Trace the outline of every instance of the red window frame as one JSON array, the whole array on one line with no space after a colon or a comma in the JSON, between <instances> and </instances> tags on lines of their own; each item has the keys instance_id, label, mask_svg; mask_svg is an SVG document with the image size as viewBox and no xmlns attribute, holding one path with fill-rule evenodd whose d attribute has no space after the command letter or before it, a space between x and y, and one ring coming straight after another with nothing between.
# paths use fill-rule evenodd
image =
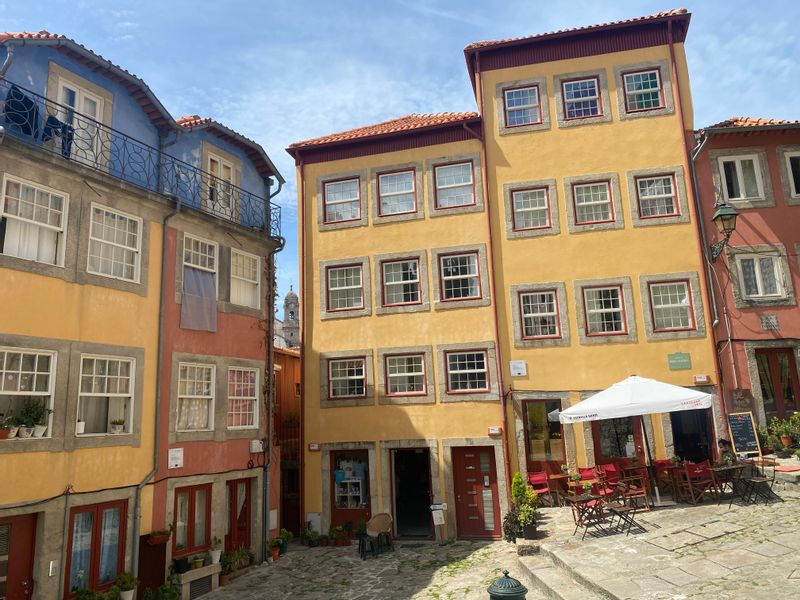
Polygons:
<instances>
[{"instance_id":1,"label":"red window frame","mask_svg":"<svg viewBox=\"0 0 800 600\"><path fill-rule=\"evenodd\" d=\"M531 290L522 291L518 292L518 299L520 318L520 335L521 339L526 340L556 339L560 339L562 335L560 323L560 312L558 300L558 290L554 288L553 289ZM555 319L557 334L544 336L525 336L525 327L522 296L530 294L540 294L542 293L553 293L554 297L555 315Z\"/></svg>"},{"instance_id":2,"label":"red window frame","mask_svg":"<svg viewBox=\"0 0 800 600\"><path fill-rule=\"evenodd\" d=\"M536 187L522 188L510 190L510 196L512 220L512 231L521 231L542 230L552 228L552 220L550 199L549 194L549 190L547 186L538 186ZM544 190L545 194L547 218L547 225L534 227L517 227L517 216L514 199L514 193L536 191L538 190Z\"/></svg>"},{"instance_id":3,"label":"red window frame","mask_svg":"<svg viewBox=\"0 0 800 600\"><path fill-rule=\"evenodd\" d=\"M664 280L648 282L648 296L650 313L654 332L662 332L695 331L697 326L695 319L691 285L689 279L677 279L673 280ZM686 287L687 294L689 301L689 312L690 326L678 328L656 328L655 307L652 295L652 286L663 284L677 284L682 282Z\"/></svg>"},{"instance_id":4,"label":"red window frame","mask_svg":"<svg viewBox=\"0 0 800 600\"><path fill-rule=\"evenodd\" d=\"M681 215L678 199L677 181L674 173L664 173L662 174L658 174L634 177L634 184L637 202L638 217L641 219L651 219L677 217ZM641 199L638 184L639 180L644 179L664 178L665 177L669 177L672 181L672 187L674 194L674 212L669 214L646 216L642 216Z\"/></svg>"},{"instance_id":5,"label":"red window frame","mask_svg":"<svg viewBox=\"0 0 800 600\"><path fill-rule=\"evenodd\" d=\"M457 252L438 255L438 273L440 289L439 298L440 302L455 302L468 301L482 299L481 270L480 259L480 255L478 251L472 251L468 252ZM444 294L443 259L468 255L474 255L476 263L476 274L478 286L478 296L454 298L445 298Z\"/></svg>"},{"instance_id":6,"label":"red window frame","mask_svg":"<svg viewBox=\"0 0 800 600\"><path fill-rule=\"evenodd\" d=\"M382 306L385 307L406 306L422 304L422 279L420 267L421 267L419 257L410 257L406 258L386 260L380 262L381 292ZM412 262L412 261L417 263L418 282L419 290L419 300L415 302L410 302L388 303L386 300L386 295L385 278L384 265L393 263Z\"/></svg>"},{"instance_id":7,"label":"red window frame","mask_svg":"<svg viewBox=\"0 0 800 600\"><path fill-rule=\"evenodd\" d=\"M351 264L330 266L326 267L325 274L326 304L326 312L344 312L358 310L363 310L365 305L364 290L364 271L363 264L359 263L355 263ZM334 269L339 269L352 268L357 266L361 271L361 301L360 306L343 308L331 308L331 293L329 275L330 271Z\"/></svg>"},{"instance_id":8,"label":"red window frame","mask_svg":"<svg viewBox=\"0 0 800 600\"><path fill-rule=\"evenodd\" d=\"M117 573L123 572L125 568L127 521L127 500L119 500L95 504L72 507L69 514L69 530L65 569L64 598L74 598L76 593L69 590L73 543L74 525L75 515L79 513L93 512L91 549L90 563L91 567L88 588L97 591L104 591L109 589L114 585L114 581L109 582L102 585L98 585L102 521L102 511L109 508L120 508L120 526L118 544Z\"/></svg>"},{"instance_id":9,"label":"red window frame","mask_svg":"<svg viewBox=\"0 0 800 600\"><path fill-rule=\"evenodd\" d=\"M581 288L584 316L584 329L586 337L599 337L629 335L627 320L626 305L622 285L608 285L586 286ZM618 289L621 309L623 330L619 332L605 332L589 333L589 319L585 291L595 289L610 289L612 288Z\"/></svg>"},{"instance_id":10,"label":"red window frame","mask_svg":"<svg viewBox=\"0 0 800 600\"><path fill-rule=\"evenodd\" d=\"M425 353L415 353L411 352L409 353L388 354L384 356L384 384L385 396L390 397L426 396L428 392L427 377L427 371L425 359ZM408 357L411 356L415 357L418 356L422 358L423 390L418 392L389 393L389 375L388 362L389 358Z\"/></svg>"},{"instance_id":11,"label":"red window frame","mask_svg":"<svg viewBox=\"0 0 800 600\"><path fill-rule=\"evenodd\" d=\"M377 208L377 216L383 218L416 213L418 209L417 182L416 177L416 169L412 167L413 168L399 169L388 171L380 172L376 174ZM386 214L382 214L381 201L381 176L396 174L400 174L402 173L411 173L412 179L414 183L414 189L413 193L414 199L414 204L412 210L395 213Z\"/></svg>"},{"instance_id":12,"label":"red window frame","mask_svg":"<svg viewBox=\"0 0 800 600\"><path fill-rule=\"evenodd\" d=\"M362 216L362 209L361 205L362 201L361 194L361 185L360 176L354 177L346 177L337 179L327 180L322 183L323 197L323 224L331 224L351 222L361 220ZM351 219L332 220L328 220L327 205L327 185L335 183L345 182L346 181L356 181L357 185L358 199L357 197L358 209L358 216Z\"/></svg>"},{"instance_id":13,"label":"red window frame","mask_svg":"<svg viewBox=\"0 0 800 600\"><path fill-rule=\"evenodd\" d=\"M505 128L513 128L543 124L541 89L538 83L533 84L517 86L505 88L502 90L503 98L504 118ZM534 87L537 91L537 97L539 102L538 107L539 118L538 121L517 125L510 125L508 122L508 109L506 96L506 92L526 89L530 89Z\"/></svg>"},{"instance_id":14,"label":"red window frame","mask_svg":"<svg viewBox=\"0 0 800 600\"><path fill-rule=\"evenodd\" d=\"M446 351L444 354L445 379L446 391L447 394L462 394L485 393L490 391L490 370L489 366L488 353L486 349L469 349L465 350ZM450 386L450 381L449 356L453 354L466 354L468 353L481 353L484 357L484 361L486 377L486 384L485 388L461 390L453 390Z\"/></svg>"},{"instance_id":15,"label":"red window frame","mask_svg":"<svg viewBox=\"0 0 800 600\"><path fill-rule=\"evenodd\" d=\"M212 493L212 483L190 486L176 488L174 494L173 526L177 528L178 498L179 494L189 494L189 504L187 518L187 545L185 549L177 550L177 535L172 535L172 557L179 557L204 551L211 547L211 515ZM206 490L205 543L201 545L194 546L196 492L202 490Z\"/></svg>"},{"instance_id":16,"label":"red window frame","mask_svg":"<svg viewBox=\"0 0 800 600\"><path fill-rule=\"evenodd\" d=\"M573 78L561 81L561 96L564 120L566 121L579 120L601 117L604 116L604 107L602 99L602 92L599 75L595 75L593 76ZM570 117L568 115L566 94L564 86L569 83L584 81L591 80L589 79L594 79L596 83L598 107L599 111L597 114L593 115Z\"/></svg>"},{"instance_id":17,"label":"red window frame","mask_svg":"<svg viewBox=\"0 0 800 600\"><path fill-rule=\"evenodd\" d=\"M464 161L457 161L446 163L435 164L432 168L433 172L434 202L434 206L435 210L450 210L473 206L476 206L477 202L475 182L475 166L473 160L468 160ZM462 204L454 206L443 207L439 205L438 188L438 176L437 169L441 167L453 166L467 164L470 166L472 183L472 191L473 201L468 204Z\"/></svg>"},{"instance_id":18,"label":"red window frame","mask_svg":"<svg viewBox=\"0 0 800 600\"><path fill-rule=\"evenodd\" d=\"M355 398L367 398L367 388L368 384L367 379L367 356L354 356L352 357L331 358L327 360L326 367L326 384L327 390L326 395L328 400L336 401L341 400L345 400ZM360 360L363 362L364 384L364 393L356 395L338 396L334 397L330 394L332 389L331 384L330 370L331 370L331 362L342 361L351 361L354 360Z\"/></svg>"},{"instance_id":19,"label":"red window frame","mask_svg":"<svg viewBox=\"0 0 800 600\"><path fill-rule=\"evenodd\" d=\"M572 200L574 212L575 225L588 225L606 223L613 223L616 217L614 207L614 201L611 183L611 180L598 180L596 181L588 181L573 183L572 186ZM591 221L578 221L578 206L576 200L576 193L575 188L579 186L583 186L600 184L602 183L606 185L608 192L610 218L605 220Z\"/></svg>"},{"instance_id":20,"label":"red window frame","mask_svg":"<svg viewBox=\"0 0 800 600\"><path fill-rule=\"evenodd\" d=\"M624 104L626 113L638 113L659 110L665 108L665 102L663 84L663 79L660 68L656 66L647 68L624 72L621 74L622 82L622 91L624 98ZM628 104L628 94L626 88L625 77L628 75L632 75L642 73L652 72L656 72L659 82L659 97L660 101L659 106L649 108L631 109Z\"/></svg>"}]
</instances>

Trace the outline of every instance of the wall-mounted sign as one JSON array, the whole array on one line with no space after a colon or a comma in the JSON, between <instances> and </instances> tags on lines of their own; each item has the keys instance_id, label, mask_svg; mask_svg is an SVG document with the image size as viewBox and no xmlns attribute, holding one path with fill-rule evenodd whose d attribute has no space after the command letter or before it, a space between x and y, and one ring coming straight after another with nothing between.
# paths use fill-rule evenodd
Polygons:
<instances>
[{"instance_id":1,"label":"wall-mounted sign","mask_svg":"<svg viewBox=\"0 0 800 600\"><path fill-rule=\"evenodd\" d=\"M512 377L522 377L527 376L527 363L522 360L515 360L509 362L510 368L510 372Z\"/></svg>"},{"instance_id":2,"label":"wall-mounted sign","mask_svg":"<svg viewBox=\"0 0 800 600\"><path fill-rule=\"evenodd\" d=\"M488 435L500 435L502 432L502 428L499 426L491 426L489 427L488 428Z\"/></svg>"},{"instance_id":3,"label":"wall-mounted sign","mask_svg":"<svg viewBox=\"0 0 800 600\"><path fill-rule=\"evenodd\" d=\"M308 444L308 450L311 451L319 451L320 447L319 443L316 443L312 442Z\"/></svg>"},{"instance_id":4,"label":"wall-mounted sign","mask_svg":"<svg viewBox=\"0 0 800 600\"><path fill-rule=\"evenodd\" d=\"M693 380L695 384L709 384L711 380L710 376L708 375L694 375Z\"/></svg>"},{"instance_id":5,"label":"wall-mounted sign","mask_svg":"<svg viewBox=\"0 0 800 600\"><path fill-rule=\"evenodd\" d=\"M181 446L181 448L170 448L168 451L168 468L171 469L182 468L184 464L184 450Z\"/></svg>"},{"instance_id":6,"label":"wall-mounted sign","mask_svg":"<svg viewBox=\"0 0 800 600\"><path fill-rule=\"evenodd\" d=\"M677 352L679 353L672 353L668 354L668 366L669 370L682 370L691 369L692 365L690 353Z\"/></svg>"},{"instance_id":7,"label":"wall-mounted sign","mask_svg":"<svg viewBox=\"0 0 800 600\"><path fill-rule=\"evenodd\" d=\"M436 526L444 525L445 521L443 511L439 510L433 510L432 513L433 524Z\"/></svg>"}]
</instances>

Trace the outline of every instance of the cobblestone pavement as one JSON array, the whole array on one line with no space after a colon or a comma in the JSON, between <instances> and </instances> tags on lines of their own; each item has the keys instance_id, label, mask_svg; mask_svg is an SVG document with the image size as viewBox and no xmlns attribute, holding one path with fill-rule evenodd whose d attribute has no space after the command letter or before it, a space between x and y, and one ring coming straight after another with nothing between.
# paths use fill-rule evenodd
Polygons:
<instances>
[{"instance_id":1,"label":"cobblestone pavement","mask_svg":"<svg viewBox=\"0 0 800 600\"><path fill-rule=\"evenodd\" d=\"M555 540L543 544L540 555L520 559L534 574L537 568L557 566L573 580L579 581L598 596L623 599L630 598L654 600L700 599L704 600L800 598L800 493L795 485L783 491L776 486L776 490L786 501L782 503L734 506L729 510L727 504L704 503L695 507L682 505L637 515L644 523L648 533L627 536L618 535L580 540L580 534L572 536L572 518L568 509L554 509L546 512Z\"/></svg>"},{"instance_id":2,"label":"cobblestone pavement","mask_svg":"<svg viewBox=\"0 0 800 600\"><path fill-rule=\"evenodd\" d=\"M309 600L407 600L484 600L489 597L485 589L506 569L530 588L530 584L521 576L515 546L504 542L458 542L442 546L432 542L396 542L396 550L363 561L358 558L355 546L308 548L292 543L288 552L275 563L256 567L206 597L210 600L244 600L290 598ZM529 593L528 600L540 600L538 593Z\"/></svg>"}]
</instances>

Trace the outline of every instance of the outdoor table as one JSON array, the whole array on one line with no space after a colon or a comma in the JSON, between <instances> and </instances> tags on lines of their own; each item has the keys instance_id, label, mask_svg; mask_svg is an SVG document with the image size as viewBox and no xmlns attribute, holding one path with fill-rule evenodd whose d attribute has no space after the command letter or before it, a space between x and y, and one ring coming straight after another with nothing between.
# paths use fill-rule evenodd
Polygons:
<instances>
[{"instance_id":1,"label":"outdoor table","mask_svg":"<svg viewBox=\"0 0 800 600\"><path fill-rule=\"evenodd\" d=\"M553 482L554 482L558 489L554 489L559 502L559 506L563 506L563 496L570 491L567 484L570 476L571 475L563 473L554 473L548 475L548 479Z\"/></svg>"},{"instance_id":2,"label":"outdoor table","mask_svg":"<svg viewBox=\"0 0 800 600\"><path fill-rule=\"evenodd\" d=\"M575 495L580 496L581 494L579 490L582 490L584 484L591 484L593 489L600 480L593 478L591 479L582 479L578 481L569 480L568 485L570 489L570 493Z\"/></svg>"},{"instance_id":3,"label":"outdoor table","mask_svg":"<svg viewBox=\"0 0 800 600\"><path fill-rule=\"evenodd\" d=\"M725 464L711 467L715 482L720 492L720 497L718 503L721 503L723 494L726 486L730 486L731 497L729 507L735 497L743 497L746 490L746 482L742 482L741 478L745 465L743 464ZM745 485L738 485L741 483Z\"/></svg>"},{"instance_id":4,"label":"outdoor table","mask_svg":"<svg viewBox=\"0 0 800 600\"><path fill-rule=\"evenodd\" d=\"M602 534L606 533L601 525L605 518L603 514L603 504L600 500L600 496L588 494L565 498L571 505L576 526L573 535L575 535L580 527L584 527L583 539L588 531L589 527L594 527Z\"/></svg>"},{"instance_id":5,"label":"outdoor table","mask_svg":"<svg viewBox=\"0 0 800 600\"><path fill-rule=\"evenodd\" d=\"M626 536L630 534L631 529L634 528L643 533L647 531L639 522L635 520L636 506L629 506L619 503L612 503L607 505L608 510L612 513L611 525L613 526L614 517L619 518L619 522L616 528L617 530L626 531Z\"/></svg>"}]
</instances>

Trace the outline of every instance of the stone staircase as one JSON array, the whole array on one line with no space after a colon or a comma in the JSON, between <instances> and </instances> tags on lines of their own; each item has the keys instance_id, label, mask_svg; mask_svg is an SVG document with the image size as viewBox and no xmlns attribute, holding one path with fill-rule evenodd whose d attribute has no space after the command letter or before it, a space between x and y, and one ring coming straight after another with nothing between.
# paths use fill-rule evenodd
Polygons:
<instances>
[{"instance_id":1,"label":"stone staircase","mask_svg":"<svg viewBox=\"0 0 800 600\"><path fill-rule=\"evenodd\" d=\"M543 597L552 600L616 600L614 596L610 596L579 576L544 549L539 553L519 556L520 569L535 588Z\"/></svg>"}]
</instances>

